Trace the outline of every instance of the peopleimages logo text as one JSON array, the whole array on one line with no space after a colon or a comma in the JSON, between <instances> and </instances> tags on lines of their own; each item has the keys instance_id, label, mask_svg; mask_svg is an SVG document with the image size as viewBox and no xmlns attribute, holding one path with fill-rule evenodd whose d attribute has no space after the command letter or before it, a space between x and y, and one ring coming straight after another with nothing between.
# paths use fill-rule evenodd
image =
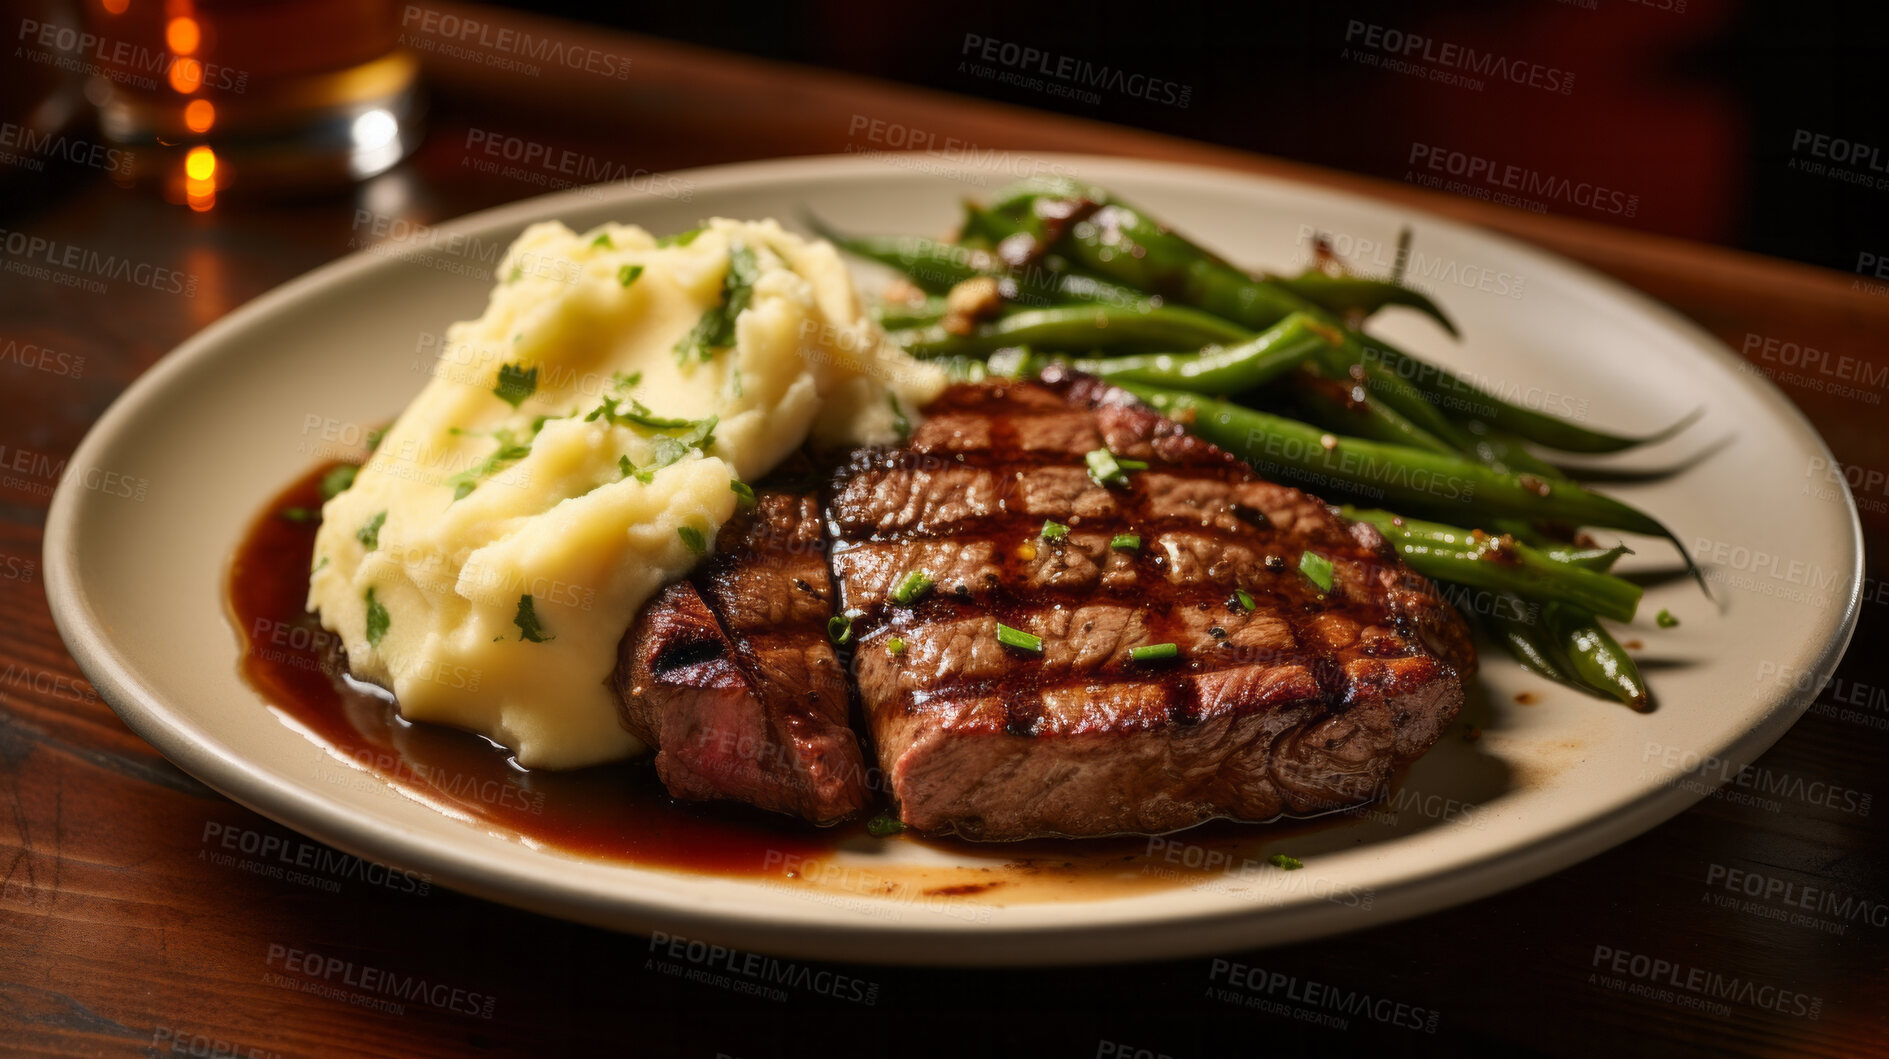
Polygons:
<instances>
[{"instance_id":1,"label":"peopleimages logo text","mask_svg":"<svg viewBox=\"0 0 1889 1059\"><path fill-rule=\"evenodd\" d=\"M1408 165L1546 201L1554 201L1603 213L1632 218L1638 213L1639 196L1593 183L1545 173L1520 165L1499 162L1473 154L1414 141L1407 160Z\"/></svg>"},{"instance_id":2,"label":"peopleimages logo text","mask_svg":"<svg viewBox=\"0 0 1889 1059\"><path fill-rule=\"evenodd\" d=\"M1063 82L1186 109L1191 99L1191 86L1080 59L973 33L965 33L960 55Z\"/></svg>"},{"instance_id":3,"label":"peopleimages logo text","mask_svg":"<svg viewBox=\"0 0 1889 1059\"><path fill-rule=\"evenodd\" d=\"M1572 92L1575 78L1573 73L1532 61L1517 59L1384 26L1353 19L1347 22L1345 41L1349 45L1367 48L1403 59L1565 95Z\"/></svg>"}]
</instances>

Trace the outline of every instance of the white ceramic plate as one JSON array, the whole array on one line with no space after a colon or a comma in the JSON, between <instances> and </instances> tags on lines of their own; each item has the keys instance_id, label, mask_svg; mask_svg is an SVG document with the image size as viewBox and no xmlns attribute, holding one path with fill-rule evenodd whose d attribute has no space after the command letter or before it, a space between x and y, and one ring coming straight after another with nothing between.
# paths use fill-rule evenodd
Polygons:
<instances>
[{"instance_id":1,"label":"white ceramic plate","mask_svg":"<svg viewBox=\"0 0 1889 1059\"><path fill-rule=\"evenodd\" d=\"M1484 727L1475 743L1451 734L1411 770L1393 807L1293 837L1281 847L1307 861L1303 871L1244 871L1100 899L1014 900L968 909L854 894L849 901L750 879L703 877L570 857L447 815L384 784L317 782L310 737L284 723L237 674L238 649L222 603L227 561L250 516L315 461L307 416L368 424L392 417L425 380L415 361L423 337L482 310L494 252L530 222L558 218L580 230L610 218L676 232L707 216L799 218L807 207L851 231L934 232L953 222L957 200L1004 182L1006 173L924 157L795 159L686 172L658 189L581 189L478 214L427 236L430 257L357 253L253 301L181 346L131 387L86 437L51 508L44 552L53 615L84 672L130 726L186 771L260 813L355 854L420 871L469 894L638 933L655 930L787 955L905 963L1059 963L1160 957L1306 939L1442 908L1532 880L1641 833L1693 803L1773 743L1800 714L1849 641L1863 572L1860 530L1846 491L1821 477L1829 452L1790 404L1706 333L1658 305L1589 271L1525 245L1397 206L1234 173L1097 158L1035 158L1106 185L1250 267L1298 268L1310 229L1328 232L1359 267L1384 271L1403 225L1417 234L1409 274L1453 312L1466 337L1456 345L1415 313L1383 313L1379 332L1524 398L1623 431L1647 431L1703 406L1706 418L1679 439L1632 456L1627 465L1656 467L1712 450L1681 476L1612 490L1664 519L1713 567L1715 603L1679 578L1650 586L1635 629L1661 707L1650 716L1538 682L1490 647L1465 718ZM861 864L938 861L937 851L901 840ZM1674 568L1672 549L1645 539L1624 570ZM1675 630L1652 627L1662 607L1683 619Z\"/></svg>"}]
</instances>

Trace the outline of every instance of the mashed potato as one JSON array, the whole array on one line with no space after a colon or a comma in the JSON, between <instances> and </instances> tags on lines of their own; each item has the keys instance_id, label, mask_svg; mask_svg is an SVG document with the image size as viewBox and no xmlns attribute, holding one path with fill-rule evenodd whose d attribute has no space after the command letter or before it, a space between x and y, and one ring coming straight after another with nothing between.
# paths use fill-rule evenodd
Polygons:
<instances>
[{"instance_id":1,"label":"mashed potato","mask_svg":"<svg viewBox=\"0 0 1889 1059\"><path fill-rule=\"evenodd\" d=\"M308 601L343 642L354 674L393 690L405 718L462 726L504 745L527 767L569 768L630 756L645 748L620 726L608 680L622 635L653 592L694 568L742 497L731 483L758 479L805 442L885 443L943 384L942 374L889 345L866 313L833 248L786 233L775 223L716 219L690 237L659 241L637 227L613 225L579 235L556 223L533 225L510 248L484 315L450 328L434 377L387 432L351 487L324 505Z\"/></svg>"}]
</instances>

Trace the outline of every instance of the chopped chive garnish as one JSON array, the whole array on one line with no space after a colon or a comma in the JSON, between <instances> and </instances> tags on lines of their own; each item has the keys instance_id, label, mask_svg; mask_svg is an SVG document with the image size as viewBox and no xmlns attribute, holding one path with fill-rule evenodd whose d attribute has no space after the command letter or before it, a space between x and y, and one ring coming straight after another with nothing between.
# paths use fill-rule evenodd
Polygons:
<instances>
[{"instance_id":1,"label":"chopped chive garnish","mask_svg":"<svg viewBox=\"0 0 1889 1059\"><path fill-rule=\"evenodd\" d=\"M1098 484L1104 486L1128 484L1126 470L1118 459L1106 447L1086 452L1085 458L1090 478Z\"/></svg>"},{"instance_id":2,"label":"chopped chive garnish","mask_svg":"<svg viewBox=\"0 0 1889 1059\"><path fill-rule=\"evenodd\" d=\"M1670 628L1675 627L1680 624L1679 620L1667 609L1663 609L1656 615L1656 623L1661 628Z\"/></svg>"},{"instance_id":3,"label":"chopped chive garnish","mask_svg":"<svg viewBox=\"0 0 1889 1059\"><path fill-rule=\"evenodd\" d=\"M1111 549L1124 550L1138 550L1141 546L1141 537L1136 534L1120 534L1113 537L1110 544Z\"/></svg>"},{"instance_id":4,"label":"chopped chive garnish","mask_svg":"<svg viewBox=\"0 0 1889 1059\"><path fill-rule=\"evenodd\" d=\"M887 640L887 652L893 655L900 655L906 650L907 646L906 642L902 637L894 636Z\"/></svg>"},{"instance_id":5,"label":"chopped chive garnish","mask_svg":"<svg viewBox=\"0 0 1889 1059\"><path fill-rule=\"evenodd\" d=\"M738 479L730 479L730 489L738 496L738 503L744 506L753 506L757 501L756 495L752 487Z\"/></svg>"},{"instance_id":6,"label":"chopped chive garnish","mask_svg":"<svg viewBox=\"0 0 1889 1059\"><path fill-rule=\"evenodd\" d=\"M830 641L837 645L844 645L851 640L852 633L851 629L852 619L843 613L830 618L827 627L827 631Z\"/></svg>"},{"instance_id":7,"label":"chopped chive garnish","mask_svg":"<svg viewBox=\"0 0 1889 1059\"><path fill-rule=\"evenodd\" d=\"M1035 653L1041 653L1043 643L1041 638L998 622L997 629L997 639L1003 645Z\"/></svg>"},{"instance_id":8,"label":"chopped chive garnish","mask_svg":"<svg viewBox=\"0 0 1889 1059\"><path fill-rule=\"evenodd\" d=\"M1333 565L1327 558L1313 551L1305 551L1302 556L1300 570L1323 592L1329 592L1333 585Z\"/></svg>"},{"instance_id":9,"label":"chopped chive garnish","mask_svg":"<svg viewBox=\"0 0 1889 1059\"><path fill-rule=\"evenodd\" d=\"M1117 464L1123 471L1138 471L1148 469L1149 465L1147 461L1117 458Z\"/></svg>"},{"instance_id":10,"label":"chopped chive garnish","mask_svg":"<svg viewBox=\"0 0 1889 1059\"><path fill-rule=\"evenodd\" d=\"M1040 535L1043 540L1059 540L1067 536L1069 529L1067 525L1050 520L1046 520L1041 528Z\"/></svg>"},{"instance_id":11,"label":"chopped chive garnish","mask_svg":"<svg viewBox=\"0 0 1889 1059\"><path fill-rule=\"evenodd\" d=\"M600 234L589 244L593 247L613 248L613 243L608 231Z\"/></svg>"},{"instance_id":12,"label":"chopped chive garnish","mask_svg":"<svg viewBox=\"0 0 1889 1059\"><path fill-rule=\"evenodd\" d=\"M1134 662L1161 661L1173 659L1179 657L1179 650L1177 644L1171 643L1148 645L1133 648L1130 652L1130 660Z\"/></svg>"},{"instance_id":13,"label":"chopped chive garnish","mask_svg":"<svg viewBox=\"0 0 1889 1059\"><path fill-rule=\"evenodd\" d=\"M1242 589L1236 589L1235 595L1241 607L1246 611L1250 613L1256 609L1256 603L1251 595Z\"/></svg>"},{"instance_id":14,"label":"chopped chive garnish","mask_svg":"<svg viewBox=\"0 0 1889 1059\"><path fill-rule=\"evenodd\" d=\"M1304 867L1303 862L1297 858L1284 854L1275 854L1268 858L1270 863L1284 870L1297 870Z\"/></svg>"},{"instance_id":15,"label":"chopped chive garnish","mask_svg":"<svg viewBox=\"0 0 1889 1059\"><path fill-rule=\"evenodd\" d=\"M290 523L303 524L319 522L321 518L320 508L289 507L279 510L277 516Z\"/></svg>"},{"instance_id":16,"label":"chopped chive garnish","mask_svg":"<svg viewBox=\"0 0 1889 1059\"><path fill-rule=\"evenodd\" d=\"M678 534L691 553L699 556L705 553L707 545L705 537L701 530L690 526L678 527Z\"/></svg>"},{"instance_id":17,"label":"chopped chive garnish","mask_svg":"<svg viewBox=\"0 0 1889 1059\"><path fill-rule=\"evenodd\" d=\"M645 270L645 266L639 264L635 265L627 264L619 267L617 277L620 285L627 288L635 282Z\"/></svg>"},{"instance_id":18,"label":"chopped chive garnish","mask_svg":"<svg viewBox=\"0 0 1889 1059\"><path fill-rule=\"evenodd\" d=\"M888 813L877 816L868 822L867 827L868 833L874 837L888 837L901 832L907 828L900 820Z\"/></svg>"},{"instance_id":19,"label":"chopped chive garnish","mask_svg":"<svg viewBox=\"0 0 1889 1059\"><path fill-rule=\"evenodd\" d=\"M934 579L924 570L914 570L909 572L896 584L891 593L891 599L900 604L910 604L922 596L932 588L935 583Z\"/></svg>"}]
</instances>

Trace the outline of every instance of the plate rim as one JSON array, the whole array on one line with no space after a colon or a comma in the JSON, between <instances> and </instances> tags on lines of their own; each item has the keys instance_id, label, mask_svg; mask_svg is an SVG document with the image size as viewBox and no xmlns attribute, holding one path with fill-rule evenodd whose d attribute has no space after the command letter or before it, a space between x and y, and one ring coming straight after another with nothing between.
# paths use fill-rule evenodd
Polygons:
<instances>
[{"instance_id":1,"label":"plate rim","mask_svg":"<svg viewBox=\"0 0 1889 1059\"><path fill-rule=\"evenodd\" d=\"M737 906L681 905L640 894L603 895L558 886L541 875L488 864L430 835L367 817L270 774L173 710L112 647L82 589L76 533L89 495L69 473L54 491L43 533L43 582L56 629L89 681L125 724L177 766L225 796L288 828L363 858L421 868L452 890L617 931L661 930L783 955L883 964L1032 966L1149 960L1304 940L1394 922L1527 884L1646 832L1708 796L1689 784L1662 785L1615 809L1445 872L1421 871L1373 888L1378 907L1364 918L1328 901L1297 908L1286 918L1261 905L1237 904L1180 919L1162 917L1158 909L1101 923L1075 922L1028 925L914 924L814 916L806 920ZM1470 233L1528 257L1543 258L1716 359L1752 395L1805 434L1825 459L1833 458L1816 426L1768 380L1737 368L1744 362L1717 337L1669 307L1620 281L1544 247L1413 206L1291 178L1191 163L1046 152L1036 156L1084 172L1100 169L1254 185L1371 210L1393 209L1423 223ZM224 337L391 259L366 247L324 264L257 296L186 339L131 382L89 429L67 462L68 469L92 466L129 419L222 345ZM1843 489L1850 571L1841 616L1816 655L1807 692L1789 687L1766 713L1716 757L1741 769L1774 744L1803 713L1847 649L1859 619L1864 566L1863 533L1854 499ZM554 218L558 213L662 198L652 192L604 185L570 189L500 205L429 226L440 234L467 233ZM853 176L886 171L882 161L845 154L761 160L672 171L706 191L792 179ZM1086 907L1152 902L1141 896L1079 903ZM644 865L624 865L635 870L679 874ZM1241 923L1265 927L1242 934ZM383 855L390 841L401 855Z\"/></svg>"}]
</instances>

